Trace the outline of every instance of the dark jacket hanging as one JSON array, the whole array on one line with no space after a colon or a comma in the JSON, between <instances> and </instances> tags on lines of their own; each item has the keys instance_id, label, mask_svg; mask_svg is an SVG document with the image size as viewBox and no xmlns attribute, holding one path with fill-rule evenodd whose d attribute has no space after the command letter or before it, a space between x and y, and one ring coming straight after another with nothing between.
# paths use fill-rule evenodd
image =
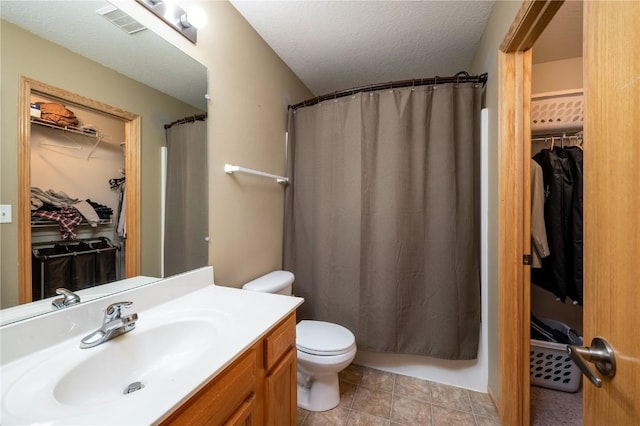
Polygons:
<instances>
[{"instance_id":1,"label":"dark jacket hanging","mask_svg":"<svg viewBox=\"0 0 640 426\"><path fill-rule=\"evenodd\" d=\"M574 187L572 203L571 226L571 254L572 258L571 265L573 269L572 274L574 282L576 295L573 299L582 305L583 301L583 150L575 146L564 148L569 157L574 179Z\"/></svg>"},{"instance_id":2,"label":"dark jacket hanging","mask_svg":"<svg viewBox=\"0 0 640 426\"><path fill-rule=\"evenodd\" d=\"M542 167L545 190L545 204L544 213L550 252L550 256L542 260L542 268L538 270L533 270L532 278L533 283L554 293L560 300L565 301L567 297L582 304L582 151L576 147L571 147L566 149L557 147L551 150L547 149L543 150L534 156L534 160Z\"/></svg>"}]
</instances>

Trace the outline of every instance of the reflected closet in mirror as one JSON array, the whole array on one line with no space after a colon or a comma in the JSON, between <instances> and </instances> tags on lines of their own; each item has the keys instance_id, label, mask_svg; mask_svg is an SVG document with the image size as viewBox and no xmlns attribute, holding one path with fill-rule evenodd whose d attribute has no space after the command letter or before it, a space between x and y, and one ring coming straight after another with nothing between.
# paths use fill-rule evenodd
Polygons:
<instances>
[{"instance_id":1,"label":"reflected closet in mirror","mask_svg":"<svg viewBox=\"0 0 640 426\"><path fill-rule=\"evenodd\" d=\"M60 287L75 291L138 275L140 271L140 140L138 115L34 80L22 77L21 82L19 152L19 273L19 302L24 303L54 296Z\"/></svg>"}]
</instances>

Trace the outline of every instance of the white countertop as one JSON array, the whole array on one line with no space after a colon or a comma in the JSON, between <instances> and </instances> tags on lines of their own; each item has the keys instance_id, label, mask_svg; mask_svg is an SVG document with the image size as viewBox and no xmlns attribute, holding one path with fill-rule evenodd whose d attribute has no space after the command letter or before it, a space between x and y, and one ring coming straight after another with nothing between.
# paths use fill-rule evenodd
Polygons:
<instances>
[{"instance_id":1,"label":"white countertop","mask_svg":"<svg viewBox=\"0 0 640 426\"><path fill-rule=\"evenodd\" d=\"M63 340L42 339L49 343L43 346L27 344L33 350L12 350L3 356L1 369L2 405L0 423L4 425L37 423L56 424L134 424L138 425L159 423L189 398L302 303L301 298L246 291L207 284L179 297L171 296L177 289L176 279L169 278L146 286L103 299L81 305L74 315L52 328L41 330L46 334L60 330L57 337L64 336ZM136 392L86 404L65 404L55 397L51 385L84 361L120 344L124 347L126 339L135 339L154 327L159 319L175 328L185 324L185 333L189 333L189 319L212 313L218 328L211 334L207 333L197 351L188 362L188 366L174 372L171 363L182 362L168 360L160 375L150 377L146 384L143 370L131 380L141 380L146 387ZM137 312L139 317L134 330L94 348L79 349L80 338L100 326L101 311L116 298L135 302L129 312ZM28 320L0 328L3 346L16 343L21 333L37 333ZM156 299L157 293L169 294L169 299L153 304L147 299ZM114 375L120 371L118 363L105 362L104 369L113 369ZM193 277L185 274L179 278L178 283L189 283L193 288ZM92 323L88 326L79 327L79 321L87 322L89 316ZM25 395L21 395L25 387L34 387ZM172 345L171 341L162 341L162 345ZM199 269L199 281L205 273ZM154 358L154 364L165 362ZM49 368L54 363L60 367L53 369ZM88 312L97 309L99 314ZM77 309L73 307L59 312ZM85 381L78 386L89 385ZM90 305L99 303L99 307Z\"/></svg>"}]
</instances>

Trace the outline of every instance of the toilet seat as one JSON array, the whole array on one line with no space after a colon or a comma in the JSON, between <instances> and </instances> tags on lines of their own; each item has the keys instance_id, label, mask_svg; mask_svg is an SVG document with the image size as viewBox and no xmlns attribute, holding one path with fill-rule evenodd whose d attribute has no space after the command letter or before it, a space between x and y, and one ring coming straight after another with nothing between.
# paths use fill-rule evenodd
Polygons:
<instances>
[{"instance_id":1,"label":"toilet seat","mask_svg":"<svg viewBox=\"0 0 640 426\"><path fill-rule=\"evenodd\" d=\"M352 351L355 347L355 338L352 332L344 327L336 324L320 321L304 320L296 325L296 345L298 350L308 354L319 356L330 356L341 355Z\"/></svg>"}]
</instances>

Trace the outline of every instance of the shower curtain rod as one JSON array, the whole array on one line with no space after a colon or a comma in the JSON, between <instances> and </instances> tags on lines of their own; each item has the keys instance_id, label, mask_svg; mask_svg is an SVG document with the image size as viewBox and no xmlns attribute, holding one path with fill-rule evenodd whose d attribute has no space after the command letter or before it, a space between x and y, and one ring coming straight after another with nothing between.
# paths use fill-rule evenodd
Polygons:
<instances>
[{"instance_id":1,"label":"shower curtain rod","mask_svg":"<svg viewBox=\"0 0 640 426\"><path fill-rule=\"evenodd\" d=\"M362 92L405 87L409 87L427 85L433 85L449 83L459 83L472 82L486 84L488 77L487 72L479 75L470 76L468 72L461 71L453 76L447 77L436 76L431 78L425 78L405 80L374 84L352 88L323 95L303 101L294 105L290 105L289 108L295 110L301 107L311 106L323 101L348 96Z\"/></svg>"},{"instance_id":2,"label":"shower curtain rod","mask_svg":"<svg viewBox=\"0 0 640 426\"><path fill-rule=\"evenodd\" d=\"M169 124L165 124L164 126L165 130L170 128L175 125L180 124L191 122L194 122L199 120L203 121L207 118L208 114L206 113L202 113L204 114L199 114L185 117L181 119L175 121Z\"/></svg>"}]
</instances>

